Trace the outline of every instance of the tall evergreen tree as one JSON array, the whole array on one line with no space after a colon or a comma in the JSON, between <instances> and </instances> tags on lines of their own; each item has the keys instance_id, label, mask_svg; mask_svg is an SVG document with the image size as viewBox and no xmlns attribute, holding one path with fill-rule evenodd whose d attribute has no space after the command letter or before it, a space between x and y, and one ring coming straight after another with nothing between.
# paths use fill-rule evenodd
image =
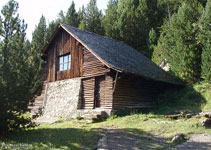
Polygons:
<instances>
[{"instance_id":1,"label":"tall evergreen tree","mask_svg":"<svg viewBox=\"0 0 211 150\"><path fill-rule=\"evenodd\" d=\"M26 111L27 111L27 107L28 101L31 95L30 92L31 80L29 69L28 58L27 54L28 47L25 38L25 33L27 26L24 22L19 19L19 15L17 14L18 8L18 4L15 0L11 0L2 8L1 12L2 16L0 18L1 29L0 34L1 39L0 42L0 86L1 94L0 99L1 97L0 104L0 117L1 121L0 126L0 136L6 134L6 132L16 130L22 127L26 127L27 122L23 117L19 117Z\"/></svg>"},{"instance_id":2,"label":"tall evergreen tree","mask_svg":"<svg viewBox=\"0 0 211 150\"><path fill-rule=\"evenodd\" d=\"M86 30L99 34L104 35L104 30L102 24L102 20L103 16L101 11L98 9L97 5L97 1L95 0L90 0L90 1L85 9L85 14L84 18L85 26Z\"/></svg>"},{"instance_id":3,"label":"tall evergreen tree","mask_svg":"<svg viewBox=\"0 0 211 150\"><path fill-rule=\"evenodd\" d=\"M48 26L47 25L45 37L46 41L48 41L55 30L57 26L60 22L60 20L55 20L57 21L51 21Z\"/></svg>"},{"instance_id":4,"label":"tall evergreen tree","mask_svg":"<svg viewBox=\"0 0 211 150\"><path fill-rule=\"evenodd\" d=\"M120 34L120 40L124 41L128 44L140 51L144 54L149 57L151 57L150 53L148 50L148 42L149 38L148 36L151 28L156 28L161 25L159 25L158 21L161 22L157 17L157 0L152 1L144 0L120 0L118 4L117 15L117 27L118 31Z\"/></svg>"},{"instance_id":5,"label":"tall evergreen tree","mask_svg":"<svg viewBox=\"0 0 211 150\"><path fill-rule=\"evenodd\" d=\"M41 16L40 21L37 27L36 27L34 32L33 32L31 44L31 71L32 69L34 79L33 82L34 87L33 88L34 91L32 92L36 92L40 87L42 83L41 75L42 67L42 61L40 57L40 54L43 48L46 43L46 21L44 16Z\"/></svg>"},{"instance_id":6,"label":"tall evergreen tree","mask_svg":"<svg viewBox=\"0 0 211 150\"><path fill-rule=\"evenodd\" d=\"M79 25L79 20L78 16L79 18L78 14L75 9L75 4L73 0L66 14L65 18L65 22L64 23L71 26L78 27Z\"/></svg>"},{"instance_id":7,"label":"tall evergreen tree","mask_svg":"<svg viewBox=\"0 0 211 150\"><path fill-rule=\"evenodd\" d=\"M158 54L163 56L164 58L162 59L167 59L171 66L171 69L175 75L185 80L190 83L194 82L199 78L201 69L200 70L201 58L201 48L197 43L196 38L198 30L197 29L195 25L199 19L201 7L203 6L196 0L192 1L183 2L182 6L179 8L178 13L174 14L168 22L163 25L162 33L159 40L157 52L153 54ZM159 56L154 55L154 58L159 57Z\"/></svg>"},{"instance_id":8,"label":"tall evergreen tree","mask_svg":"<svg viewBox=\"0 0 211 150\"><path fill-rule=\"evenodd\" d=\"M85 11L84 4L80 9L79 7L78 16L80 24L79 25L79 29L85 30L86 29L85 16Z\"/></svg>"},{"instance_id":9,"label":"tall evergreen tree","mask_svg":"<svg viewBox=\"0 0 211 150\"><path fill-rule=\"evenodd\" d=\"M199 34L199 40L202 45L203 45L202 56L202 76L207 80L211 81L211 0L207 0L207 2L205 10L199 22L200 33Z\"/></svg>"},{"instance_id":10,"label":"tall evergreen tree","mask_svg":"<svg viewBox=\"0 0 211 150\"><path fill-rule=\"evenodd\" d=\"M103 20L103 24L105 31L105 35L112 38L118 39L119 37L119 31L118 33L116 25L117 21L117 12L118 4L118 0L110 0L107 6L106 13L106 14Z\"/></svg>"}]
</instances>

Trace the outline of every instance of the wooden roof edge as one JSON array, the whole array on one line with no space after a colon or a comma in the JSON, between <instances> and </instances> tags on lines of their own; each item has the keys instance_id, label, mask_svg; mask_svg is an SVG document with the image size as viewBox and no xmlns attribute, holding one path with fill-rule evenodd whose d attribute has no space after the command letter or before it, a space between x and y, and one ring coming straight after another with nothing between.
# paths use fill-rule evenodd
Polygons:
<instances>
[{"instance_id":1,"label":"wooden roof edge","mask_svg":"<svg viewBox=\"0 0 211 150\"><path fill-rule=\"evenodd\" d=\"M98 59L106 66L109 68L111 68L116 71L121 72L123 72L123 70L121 70L111 65L106 62L93 51L85 44L76 36L68 30L61 24L58 24L54 32L51 36L50 38L44 47L42 51L40 56L42 57L40 58L45 58L46 56L45 54L50 44L53 40L56 35L61 28L63 29L78 41L86 48Z\"/></svg>"},{"instance_id":2,"label":"wooden roof edge","mask_svg":"<svg viewBox=\"0 0 211 150\"><path fill-rule=\"evenodd\" d=\"M41 58L42 58L47 55L45 55L45 54L50 44L53 40L55 36L58 32L61 27L61 24L58 24L55 30L52 35L51 35L49 39L45 45L41 53Z\"/></svg>"},{"instance_id":3,"label":"wooden roof edge","mask_svg":"<svg viewBox=\"0 0 211 150\"><path fill-rule=\"evenodd\" d=\"M109 68L111 68L119 72L122 72L124 70L121 70L109 64L100 57L92 50L76 36L67 29L61 24L60 24L63 29L67 32L78 41L86 48L99 60L106 66Z\"/></svg>"}]
</instances>

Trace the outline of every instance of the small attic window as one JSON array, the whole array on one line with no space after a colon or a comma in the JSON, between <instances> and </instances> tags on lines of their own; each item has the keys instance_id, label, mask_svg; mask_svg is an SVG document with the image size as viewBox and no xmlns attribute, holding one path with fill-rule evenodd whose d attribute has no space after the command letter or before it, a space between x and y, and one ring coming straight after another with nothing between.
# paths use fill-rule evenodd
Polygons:
<instances>
[{"instance_id":1,"label":"small attic window","mask_svg":"<svg viewBox=\"0 0 211 150\"><path fill-rule=\"evenodd\" d=\"M71 54L67 54L67 55L60 56L59 59L59 71L62 71L69 70L71 66Z\"/></svg>"}]
</instances>

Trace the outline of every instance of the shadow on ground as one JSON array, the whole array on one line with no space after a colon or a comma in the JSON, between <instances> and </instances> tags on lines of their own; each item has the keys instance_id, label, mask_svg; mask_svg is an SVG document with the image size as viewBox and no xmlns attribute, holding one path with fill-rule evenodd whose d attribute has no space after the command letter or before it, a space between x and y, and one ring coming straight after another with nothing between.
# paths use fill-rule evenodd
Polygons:
<instances>
[{"instance_id":1,"label":"shadow on ground","mask_svg":"<svg viewBox=\"0 0 211 150\"><path fill-rule=\"evenodd\" d=\"M201 96L201 93L195 90L192 86L189 86L184 88L172 91L168 91L159 97L158 101L157 101L155 109L152 109L152 112L156 113L154 114L167 115L165 114L179 113L179 111L182 111L186 113L195 113L202 112L202 106L206 104L206 100L202 94Z\"/></svg>"},{"instance_id":2,"label":"shadow on ground","mask_svg":"<svg viewBox=\"0 0 211 150\"><path fill-rule=\"evenodd\" d=\"M52 149L56 149L61 150L59 149L78 150L82 148L82 147L86 148L93 149L96 147L98 140L101 137L98 133L102 130L100 129L90 129L90 130L75 128L49 128L45 129L37 129L28 131L24 131L16 133L15 133L0 141L3 141L3 146L1 143L0 148L1 150L1 146L7 150L9 145L9 149L13 146L17 149L37 149L41 150ZM25 146L20 146L23 145Z\"/></svg>"},{"instance_id":3,"label":"shadow on ground","mask_svg":"<svg viewBox=\"0 0 211 150\"><path fill-rule=\"evenodd\" d=\"M77 150L81 149L84 150L93 150L97 149L97 145L98 141L103 137L99 135L99 131L104 131L106 136L106 140L103 146L102 144L100 148L105 148L111 150L121 150L154 149L163 149L169 146L168 145L165 139L161 137L150 134L139 130L133 129L92 129L88 130L72 128L65 128L59 129L39 129L27 131L23 131L18 133L15 133L6 138L2 140L3 144L0 141L0 149L14 149L19 150L30 149L28 150L35 149L43 150L50 149L55 149L62 150L60 149Z\"/></svg>"},{"instance_id":4,"label":"shadow on ground","mask_svg":"<svg viewBox=\"0 0 211 150\"><path fill-rule=\"evenodd\" d=\"M105 133L104 140L99 147L110 150L133 150L142 149L147 150L154 149L158 150L167 149L182 150L183 146L179 146L175 147L172 143L170 143L169 139L164 138L159 135L155 135L136 129L131 128L121 129L103 129L99 128L87 130L86 129L66 128L57 129L55 128L49 129L39 129L28 131L23 131L12 135L0 141L0 149L11 149L22 150L26 149L28 150L37 149L41 150L52 149L59 150L63 149L70 150L96 150L98 141L103 137L99 135L99 132L104 131ZM201 150L210 150L211 142L207 143L203 143L194 141L192 141L190 145L185 145L185 149L190 149L194 150L194 145L201 145Z\"/></svg>"}]
</instances>

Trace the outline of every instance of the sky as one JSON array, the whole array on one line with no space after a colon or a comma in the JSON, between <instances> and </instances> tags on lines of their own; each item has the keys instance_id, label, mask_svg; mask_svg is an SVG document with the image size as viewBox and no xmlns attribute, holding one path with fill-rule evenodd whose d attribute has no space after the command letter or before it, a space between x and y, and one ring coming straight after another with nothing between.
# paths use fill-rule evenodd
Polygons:
<instances>
[{"instance_id":1,"label":"sky","mask_svg":"<svg viewBox=\"0 0 211 150\"><path fill-rule=\"evenodd\" d=\"M44 15L46 19L47 23L57 18L60 11L63 10L65 13L71 4L72 0L15 0L19 3L19 7L18 11L20 18L20 19L24 19L28 26L27 29L27 37L30 41L31 39L33 30L34 32L35 27L39 22L41 15ZM106 9L108 0L97 0L97 4L98 8L104 11ZM84 3L85 7L89 2L89 0L74 0L76 9L77 11ZM2 8L2 6L6 4L9 0L0 0L0 11Z\"/></svg>"}]
</instances>

